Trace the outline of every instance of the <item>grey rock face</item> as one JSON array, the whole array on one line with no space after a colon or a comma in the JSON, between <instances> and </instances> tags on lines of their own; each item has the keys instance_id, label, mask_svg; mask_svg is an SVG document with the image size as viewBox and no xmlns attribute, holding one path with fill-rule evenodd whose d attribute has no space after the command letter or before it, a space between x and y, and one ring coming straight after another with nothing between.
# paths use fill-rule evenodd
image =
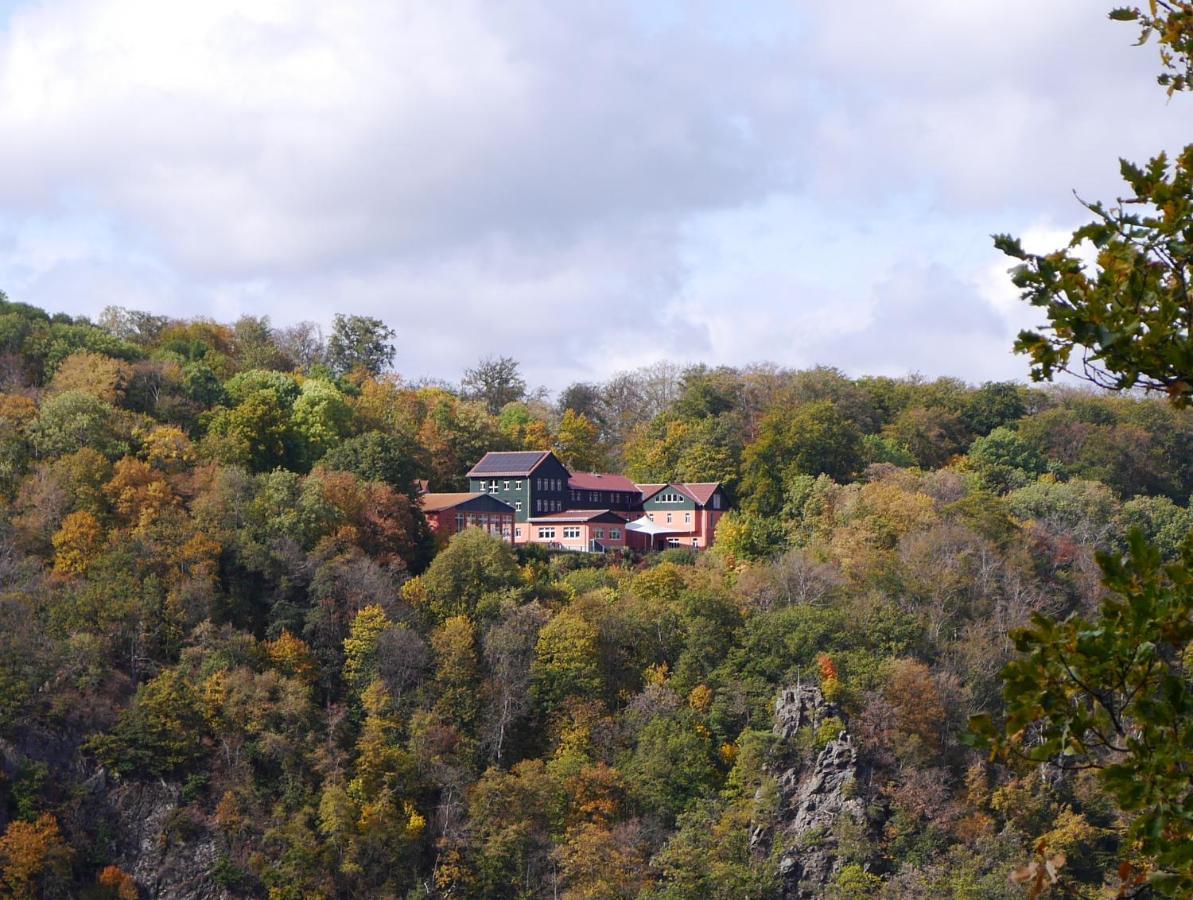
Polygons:
<instances>
[{"instance_id":1,"label":"grey rock face","mask_svg":"<svg viewBox=\"0 0 1193 900\"><path fill-rule=\"evenodd\" d=\"M777 819L774 829L756 829L750 840L756 853L764 853L777 842L782 849L779 863L782 897L797 899L822 897L842 863L838 855L837 829L844 817L865 826L867 805L861 795L857 754L850 735L844 729L817 753L799 751L795 737L802 728L814 733L829 718L845 719L841 711L825 699L817 686L803 685L783 691L776 704L774 732L784 743L784 756L771 772L780 787Z\"/></svg>"},{"instance_id":2,"label":"grey rock face","mask_svg":"<svg viewBox=\"0 0 1193 900\"><path fill-rule=\"evenodd\" d=\"M179 809L179 787L161 782L129 782L114 785L94 786L105 793L119 829L120 865L149 897L188 900L224 900L230 896L226 889L212 879L218 857L218 849L209 830Z\"/></svg>"}]
</instances>

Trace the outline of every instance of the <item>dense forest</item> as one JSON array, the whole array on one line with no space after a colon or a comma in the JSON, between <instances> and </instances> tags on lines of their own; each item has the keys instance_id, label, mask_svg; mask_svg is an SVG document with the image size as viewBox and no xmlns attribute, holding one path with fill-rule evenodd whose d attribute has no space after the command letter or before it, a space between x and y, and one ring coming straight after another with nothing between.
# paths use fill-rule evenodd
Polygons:
<instances>
[{"instance_id":1,"label":"dense forest","mask_svg":"<svg viewBox=\"0 0 1193 900\"><path fill-rule=\"evenodd\" d=\"M1093 613L1106 594L1095 553L1123 551L1134 528L1171 560L1193 528L1193 410L1127 395L943 379L850 378L833 369L654 367L549 394L528 390L514 359L484 359L455 385L412 382L392 373L395 335L377 319L338 315L330 333L248 317L229 325L110 308L95 322L0 301L0 894L18 897L673 897L1022 897L1023 865L1046 846L1070 893L1097 896L1125 854L1124 818L1091 773L998 763L966 743L968 716L1002 713L1001 669L1016 653L1008 633L1035 614ZM476 530L437 544L420 514L414 482L452 491L485 450L551 448L573 468L622 471L638 481L722 481L733 503L711 551L610 557L510 547ZM808 803L810 774L835 785L831 802Z\"/></svg>"}]
</instances>

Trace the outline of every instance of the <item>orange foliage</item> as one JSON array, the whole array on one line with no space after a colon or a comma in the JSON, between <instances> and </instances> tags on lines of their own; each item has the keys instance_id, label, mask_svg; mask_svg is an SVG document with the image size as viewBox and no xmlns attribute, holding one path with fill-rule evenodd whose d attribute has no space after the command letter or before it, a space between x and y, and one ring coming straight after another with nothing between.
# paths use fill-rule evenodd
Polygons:
<instances>
[{"instance_id":1,"label":"orange foliage","mask_svg":"<svg viewBox=\"0 0 1193 900\"><path fill-rule=\"evenodd\" d=\"M105 895L116 900L137 900L139 893L135 881L131 876L115 865L109 865L102 870L97 877L97 883L103 890Z\"/></svg>"},{"instance_id":2,"label":"orange foliage","mask_svg":"<svg viewBox=\"0 0 1193 900\"><path fill-rule=\"evenodd\" d=\"M40 883L46 875L64 875L68 869L73 852L62 838L56 818L51 813L44 813L34 822L15 821L10 823L0 841L0 883L5 889L2 893L15 898L34 898L41 894Z\"/></svg>"}]
</instances>

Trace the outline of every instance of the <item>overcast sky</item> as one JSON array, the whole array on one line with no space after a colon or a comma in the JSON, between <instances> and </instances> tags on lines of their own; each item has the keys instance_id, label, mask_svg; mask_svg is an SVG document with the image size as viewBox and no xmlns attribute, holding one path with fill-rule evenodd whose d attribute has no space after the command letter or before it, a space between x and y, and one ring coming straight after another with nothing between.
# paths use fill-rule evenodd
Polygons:
<instances>
[{"instance_id":1,"label":"overcast sky","mask_svg":"<svg viewBox=\"0 0 1193 900\"><path fill-rule=\"evenodd\" d=\"M839 366L852 374L955 374L971 381L1022 377L1028 365L1008 351L1014 334L1030 317L1017 301L988 235L1008 230L1047 250L1084 219L1071 191L1092 199L1118 195L1117 156L1141 159L1190 140L1188 97L1169 102L1155 83L1155 50L1133 48L1134 28L1105 21L1106 3L1083 0L917 0L664 2L660 0L383 0L202 0L0 0L0 287L13 299L92 317L108 304L224 320L267 313L278 326L348 311L381 317L398 331L398 371L453 380L481 355L517 356L532 383L557 387L658 360Z\"/></svg>"}]
</instances>

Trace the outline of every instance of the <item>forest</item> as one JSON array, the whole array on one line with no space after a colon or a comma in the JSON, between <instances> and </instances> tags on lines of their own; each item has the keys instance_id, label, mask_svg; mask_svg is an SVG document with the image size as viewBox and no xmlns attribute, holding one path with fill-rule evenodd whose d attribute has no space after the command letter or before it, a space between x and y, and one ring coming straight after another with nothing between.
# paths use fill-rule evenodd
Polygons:
<instances>
[{"instance_id":1,"label":"forest","mask_svg":"<svg viewBox=\"0 0 1193 900\"><path fill-rule=\"evenodd\" d=\"M0 303L0 895L18 897L406 897L515 898L1020 897L1052 886L1073 896L1118 896L1136 850L1127 816L1092 770L1045 767L974 747L970 716L1005 716L1002 669L1018 655L1012 632L1033 617L1094 616L1111 588L1096 554L1121 555L1144 539L1162 562L1177 560L1193 525L1193 409L1125 393L944 379L849 377L831 368L656 366L550 394L529 390L512 358L483 359L454 385L401 378L400 336L371 317L337 316L330 333L246 316L230 325L109 308L93 322L3 299ZM733 502L711 551L609 556L517 548L473 529L437 543L420 514L414 484L462 490L466 470L487 450L551 448L570 467L624 472L639 482L721 481ZM839 778L828 806L806 803L812 770Z\"/></svg>"}]
</instances>

